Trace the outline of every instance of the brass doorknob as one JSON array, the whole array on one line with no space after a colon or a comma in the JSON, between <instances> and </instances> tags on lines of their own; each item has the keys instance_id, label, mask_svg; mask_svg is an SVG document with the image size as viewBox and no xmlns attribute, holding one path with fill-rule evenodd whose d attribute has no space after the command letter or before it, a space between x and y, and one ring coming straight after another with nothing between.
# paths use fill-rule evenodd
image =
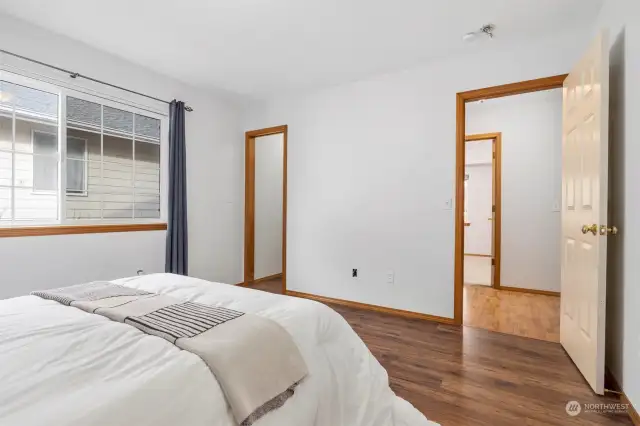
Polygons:
<instances>
[{"instance_id":1,"label":"brass doorknob","mask_svg":"<svg viewBox=\"0 0 640 426\"><path fill-rule=\"evenodd\" d=\"M597 224L593 224L591 225L583 225L582 229L582 233L586 235L589 231L590 232L594 235L597 235L598 231L598 226Z\"/></svg>"},{"instance_id":2,"label":"brass doorknob","mask_svg":"<svg viewBox=\"0 0 640 426\"><path fill-rule=\"evenodd\" d=\"M617 235L618 231L618 228L615 226L608 227L604 225L601 225L600 230L600 235L604 236L609 235Z\"/></svg>"}]
</instances>

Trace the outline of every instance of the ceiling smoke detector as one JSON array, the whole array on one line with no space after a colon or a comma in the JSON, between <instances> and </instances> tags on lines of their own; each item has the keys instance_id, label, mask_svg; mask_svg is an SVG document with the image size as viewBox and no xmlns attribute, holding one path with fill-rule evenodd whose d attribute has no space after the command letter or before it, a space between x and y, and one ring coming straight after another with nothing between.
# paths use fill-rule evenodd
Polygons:
<instances>
[{"instance_id":1,"label":"ceiling smoke detector","mask_svg":"<svg viewBox=\"0 0 640 426\"><path fill-rule=\"evenodd\" d=\"M485 35L492 39L494 36L495 25L491 24L486 24L479 29L475 31L467 33L462 37L464 41L471 41L475 39L480 36Z\"/></svg>"}]
</instances>

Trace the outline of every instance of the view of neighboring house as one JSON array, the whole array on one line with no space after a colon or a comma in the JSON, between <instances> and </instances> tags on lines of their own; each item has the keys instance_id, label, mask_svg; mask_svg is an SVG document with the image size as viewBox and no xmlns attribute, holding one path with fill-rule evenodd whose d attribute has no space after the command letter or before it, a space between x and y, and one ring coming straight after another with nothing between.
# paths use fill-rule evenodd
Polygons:
<instances>
[{"instance_id":1,"label":"view of neighboring house","mask_svg":"<svg viewBox=\"0 0 640 426\"><path fill-rule=\"evenodd\" d=\"M64 219L99 219L160 218L160 120L78 98L66 97L66 146L58 143L60 117L58 95L9 83L2 82L0 110L0 221L49 221L58 219L58 187L63 177L58 175L60 157L59 152L66 152L66 160Z\"/></svg>"}]
</instances>

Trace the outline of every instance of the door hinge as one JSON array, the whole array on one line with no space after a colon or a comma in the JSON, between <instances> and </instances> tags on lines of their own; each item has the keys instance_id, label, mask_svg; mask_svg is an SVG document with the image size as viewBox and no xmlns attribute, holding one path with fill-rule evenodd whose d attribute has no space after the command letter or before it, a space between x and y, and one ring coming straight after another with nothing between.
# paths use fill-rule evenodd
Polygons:
<instances>
[{"instance_id":1,"label":"door hinge","mask_svg":"<svg viewBox=\"0 0 640 426\"><path fill-rule=\"evenodd\" d=\"M495 212L496 210L496 206L494 205L492 205L492 212Z\"/></svg>"},{"instance_id":2,"label":"door hinge","mask_svg":"<svg viewBox=\"0 0 640 426\"><path fill-rule=\"evenodd\" d=\"M495 258L492 258L491 261L491 265L494 266L495 266Z\"/></svg>"}]
</instances>

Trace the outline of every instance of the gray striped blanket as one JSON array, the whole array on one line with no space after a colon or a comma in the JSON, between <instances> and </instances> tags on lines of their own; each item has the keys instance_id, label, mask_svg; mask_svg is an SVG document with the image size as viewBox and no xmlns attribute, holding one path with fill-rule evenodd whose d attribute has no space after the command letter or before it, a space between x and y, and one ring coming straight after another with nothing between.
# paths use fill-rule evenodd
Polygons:
<instances>
[{"instance_id":1,"label":"gray striped blanket","mask_svg":"<svg viewBox=\"0 0 640 426\"><path fill-rule=\"evenodd\" d=\"M160 336L174 343L180 338L192 338L214 327L244 315L243 313L225 308L189 302L178 304L170 305L145 315L126 318L124 322L133 326L149 334Z\"/></svg>"},{"instance_id":2,"label":"gray striped blanket","mask_svg":"<svg viewBox=\"0 0 640 426\"><path fill-rule=\"evenodd\" d=\"M179 300L174 298L105 282L94 282L57 289L37 291L32 294L130 325L148 334L160 337L183 349L198 355L207 365L217 379L240 426L249 426L266 414L282 406L294 393L295 389L308 373L307 368L297 347L288 332L272 320L226 308Z\"/></svg>"}]
</instances>

